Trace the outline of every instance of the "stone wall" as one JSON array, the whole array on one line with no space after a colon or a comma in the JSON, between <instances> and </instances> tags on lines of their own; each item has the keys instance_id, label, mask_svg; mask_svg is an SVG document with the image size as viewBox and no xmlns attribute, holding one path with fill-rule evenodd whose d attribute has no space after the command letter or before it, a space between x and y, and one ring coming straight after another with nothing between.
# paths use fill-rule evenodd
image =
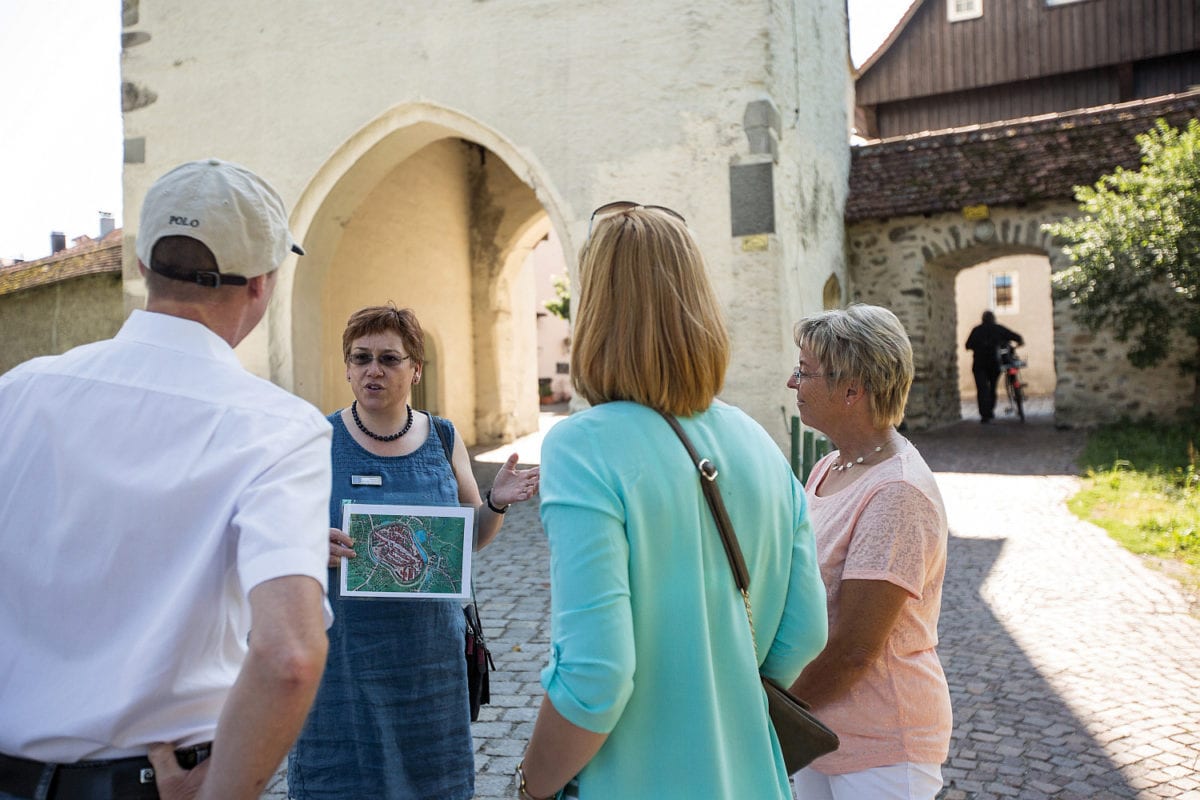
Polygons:
<instances>
[{"instance_id":1,"label":"stone wall","mask_svg":"<svg viewBox=\"0 0 1200 800\"><path fill-rule=\"evenodd\" d=\"M916 374L905 422L917 430L956 422L960 417L957 320L954 279L959 271L1000 257L1032 254L1048 257L1052 273L1070 265L1068 259L1041 226L1076 213L1074 203L1044 203L1018 207L992 207L987 221L969 221L956 212L855 223L846 230L851 300L890 307L904 323L914 347ZM1089 426L1127 416L1173 415L1191 403L1192 381L1179 374L1176 360L1149 370L1135 369L1125 357L1125 346L1106 333L1094 334L1077 323L1067 300L1053 302L1055 424L1067 426Z\"/></svg>"},{"instance_id":2,"label":"stone wall","mask_svg":"<svg viewBox=\"0 0 1200 800\"><path fill-rule=\"evenodd\" d=\"M1127 417L1137 419L1148 416L1170 418L1190 409L1195 381L1193 377L1183 375L1178 368L1179 362L1194 352L1195 343L1177 336L1169 360L1154 368L1142 370L1133 367L1126 358L1127 347L1108 332L1090 333L1072 320L1070 309L1064 300L1055 303L1055 332L1058 381L1055 397L1056 421L1073 426L1086 426Z\"/></svg>"}]
</instances>

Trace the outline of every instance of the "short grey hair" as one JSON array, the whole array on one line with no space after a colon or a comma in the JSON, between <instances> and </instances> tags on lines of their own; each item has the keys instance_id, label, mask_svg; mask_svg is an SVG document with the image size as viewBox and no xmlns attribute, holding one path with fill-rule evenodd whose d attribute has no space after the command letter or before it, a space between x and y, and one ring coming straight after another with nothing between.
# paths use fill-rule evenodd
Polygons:
<instances>
[{"instance_id":1,"label":"short grey hair","mask_svg":"<svg viewBox=\"0 0 1200 800\"><path fill-rule=\"evenodd\" d=\"M796 345L805 349L818 361L831 388L840 380L850 380L861 385L867 396L872 419L877 427L896 426L902 421L914 373L912 347L906 332L895 314L883 307L863 304L854 304L845 309L832 310L800 320L793 328Z\"/></svg>"}]
</instances>

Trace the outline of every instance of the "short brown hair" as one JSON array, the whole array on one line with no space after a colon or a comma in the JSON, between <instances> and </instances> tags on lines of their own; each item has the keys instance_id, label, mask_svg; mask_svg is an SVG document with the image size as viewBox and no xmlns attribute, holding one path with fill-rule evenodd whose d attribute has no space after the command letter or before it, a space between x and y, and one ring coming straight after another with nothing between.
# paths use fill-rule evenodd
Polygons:
<instances>
[{"instance_id":1,"label":"short brown hair","mask_svg":"<svg viewBox=\"0 0 1200 800\"><path fill-rule=\"evenodd\" d=\"M660 211L638 206L598 219L581 255L580 272L581 293L574 328L571 362L572 380L577 391L591 404L620 400L632 401L673 415L688 416L706 409L722 387L730 353L729 337L697 244L682 221Z\"/></svg>"},{"instance_id":2,"label":"short brown hair","mask_svg":"<svg viewBox=\"0 0 1200 800\"><path fill-rule=\"evenodd\" d=\"M383 333L396 333L404 343L406 355L410 356L414 364L421 365L424 361L424 339L423 332L414 312L409 308L398 309L390 301L387 305L367 307L357 310L349 317L342 338L344 361L348 360L353 342L361 337Z\"/></svg>"},{"instance_id":3,"label":"short brown hair","mask_svg":"<svg viewBox=\"0 0 1200 800\"><path fill-rule=\"evenodd\" d=\"M830 311L800 320L793 329L796 345L809 351L826 374L825 381L832 387L841 379L860 383L867 395L873 423L878 427L895 426L902 421L914 373L912 347L905 330L893 312L880 306L854 304L845 309Z\"/></svg>"}]
</instances>

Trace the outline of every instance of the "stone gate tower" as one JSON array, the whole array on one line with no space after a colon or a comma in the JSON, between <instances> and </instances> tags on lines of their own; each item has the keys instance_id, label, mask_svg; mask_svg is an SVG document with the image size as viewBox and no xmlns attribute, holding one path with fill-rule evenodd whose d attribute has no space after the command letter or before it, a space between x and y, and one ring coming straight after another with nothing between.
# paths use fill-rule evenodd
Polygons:
<instances>
[{"instance_id":1,"label":"stone gate tower","mask_svg":"<svg viewBox=\"0 0 1200 800\"><path fill-rule=\"evenodd\" d=\"M285 263L267 321L238 351L248 367L330 411L351 399L342 377L340 332L352 309L389 300L414 309L428 332L425 405L455 420L467 442L501 442L537 428L535 309L525 256L553 228L572 276L592 208L615 199L632 199L679 209L699 239L730 322L735 356L723 397L745 408L782 441L781 406L793 410L784 383L795 357L790 332L792 321L831 302L828 286L845 286L842 217L848 177L847 121L851 90L844 0L578 0L440 0L421 4L369 0L207 0L203 3L124 0L123 71L125 143L125 288L127 309L145 299L132 245L143 194L158 175L183 160L214 156L246 164L275 184L291 212L291 227L309 255Z\"/></svg>"}]
</instances>

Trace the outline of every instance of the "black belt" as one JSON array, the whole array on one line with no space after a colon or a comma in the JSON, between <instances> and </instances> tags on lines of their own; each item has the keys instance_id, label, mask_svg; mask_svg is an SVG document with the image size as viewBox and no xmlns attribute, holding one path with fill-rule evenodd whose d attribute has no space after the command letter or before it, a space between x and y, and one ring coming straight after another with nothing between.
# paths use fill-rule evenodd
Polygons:
<instances>
[{"instance_id":1,"label":"black belt","mask_svg":"<svg viewBox=\"0 0 1200 800\"><path fill-rule=\"evenodd\" d=\"M120 759L84 761L62 764L47 763L0 754L0 791L35 800L83 800L157 800L158 796L153 769L147 757L133 757ZM177 761L182 768L191 769L209 757L212 744L208 742L175 751Z\"/></svg>"}]
</instances>

